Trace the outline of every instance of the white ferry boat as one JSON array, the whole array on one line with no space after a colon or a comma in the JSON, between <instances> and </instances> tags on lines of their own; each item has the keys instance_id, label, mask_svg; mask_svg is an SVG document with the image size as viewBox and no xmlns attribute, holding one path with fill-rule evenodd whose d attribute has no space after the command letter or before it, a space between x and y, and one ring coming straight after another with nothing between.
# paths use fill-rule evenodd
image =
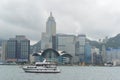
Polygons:
<instances>
[{"instance_id":1,"label":"white ferry boat","mask_svg":"<svg viewBox=\"0 0 120 80\"><path fill-rule=\"evenodd\" d=\"M60 69L58 69L56 64L55 63L47 62L36 62L34 66L30 65L31 66L23 66L23 70L26 72L33 73L60 73Z\"/></svg>"}]
</instances>

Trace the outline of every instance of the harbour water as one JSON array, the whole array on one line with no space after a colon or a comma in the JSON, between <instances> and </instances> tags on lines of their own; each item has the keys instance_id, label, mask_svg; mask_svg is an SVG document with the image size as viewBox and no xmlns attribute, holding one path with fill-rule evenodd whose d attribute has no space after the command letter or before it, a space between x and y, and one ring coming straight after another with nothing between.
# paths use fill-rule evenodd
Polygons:
<instances>
[{"instance_id":1,"label":"harbour water","mask_svg":"<svg viewBox=\"0 0 120 80\"><path fill-rule=\"evenodd\" d=\"M61 73L25 73L20 66L12 65L0 65L0 80L120 80L120 67L95 67L91 66L87 67L73 66L57 66L61 69Z\"/></svg>"}]
</instances>

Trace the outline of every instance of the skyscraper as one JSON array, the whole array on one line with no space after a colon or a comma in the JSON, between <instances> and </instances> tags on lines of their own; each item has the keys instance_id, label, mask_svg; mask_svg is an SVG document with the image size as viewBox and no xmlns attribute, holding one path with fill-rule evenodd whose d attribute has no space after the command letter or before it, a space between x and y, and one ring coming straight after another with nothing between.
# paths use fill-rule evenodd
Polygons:
<instances>
[{"instance_id":1,"label":"skyscraper","mask_svg":"<svg viewBox=\"0 0 120 80\"><path fill-rule=\"evenodd\" d=\"M47 21L46 24L46 32L50 37L56 35L56 23L54 17L52 16L52 12L50 12L50 16L49 16Z\"/></svg>"},{"instance_id":2,"label":"skyscraper","mask_svg":"<svg viewBox=\"0 0 120 80\"><path fill-rule=\"evenodd\" d=\"M46 24L46 32L42 33L41 44L41 49L44 49L42 50L49 48L53 48L56 42L53 41L55 41L56 31L56 23L54 17L52 16L52 12L50 12L50 16L49 16L47 21Z\"/></svg>"},{"instance_id":3,"label":"skyscraper","mask_svg":"<svg viewBox=\"0 0 120 80\"><path fill-rule=\"evenodd\" d=\"M86 35L82 34L81 34L77 36L77 40L76 49L76 55L78 55L80 59L80 62L84 62L85 50L85 45L86 39Z\"/></svg>"},{"instance_id":4,"label":"skyscraper","mask_svg":"<svg viewBox=\"0 0 120 80\"><path fill-rule=\"evenodd\" d=\"M2 52L1 57L2 59L0 60L5 61L6 57L7 47L6 49L7 45L7 40L3 40L2 43Z\"/></svg>"},{"instance_id":5,"label":"skyscraper","mask_svg":"<svg viewBox=\"0 0 120 80\"><path fill-rule=\"evenodd\" d=\"M5 49L7 51L3 53L6 53L4 54L3 55L3 60L15 62L25 62L23 61L27 62L29 60L30 46L30 40L29 40L23 35L20 35L16 36L16 38L11 38L5 42L4 42L2 47L4 52ZM4 58L5 55L5 60Z\"/></svg>"},{"instance_id":6,"label":"skyscraper","mask_svg":"<svg viewBox=\"0 0 120 80\"><path fill-rule=\"evenodd\" d=\"M90 64L91 62L91 46L88 41L87 43L86 41L85 46L85 63Z\"/></svg>"},{"instance_id":7,"label":"skyscraper","mask_svg":"<svg viewBox=\"0 0 120 80\"><path fill-rule=\"evenodd\" d=\"M17 61L16 55L17 51L17 46L16 48L17 44L17 40L14 39L14 38L10 38L12 39L7 40L7 44L6 49L7 50L6 53L6 61L10 61L15 62Z\"/></svg>"},{"instance_id":8,"label":"skyscraper","mask_svg":"<svg viewBox=\"0 0 120 80\"><path fill-rule=\"evenodd\" d=\"M17 59L18 62L28 61L29 60L30 48L30 40L29 40L23 35L18 35L17 37L16 35L17 45L17 57L18 61Z\"/></svg>"},{"instance_id":9,"label":"skyscraper","mask_svg":"<svg viewBox=\"0 0 120 80\"><path fill-rule=\"evenodd\" d=\"M103 63L106 63L106 49L105 45L102 45L102 52L101 52Z\"/></svg>"},{"instance_id":10,"label":"skyscraper","mask_svg":"<svg viewBox=\"0 0 120 80\"><path fill-rule=\"evenodd\" d=\"M70 61L75 62L77 62L77 60L75 56L75 36L73 35L61 34L57 34L56 37L56 44L57 46L56 47L58 51L64 51L72 56L73 59L74 57L74 61L72 60Z\"/></svg>"}]
</instances>

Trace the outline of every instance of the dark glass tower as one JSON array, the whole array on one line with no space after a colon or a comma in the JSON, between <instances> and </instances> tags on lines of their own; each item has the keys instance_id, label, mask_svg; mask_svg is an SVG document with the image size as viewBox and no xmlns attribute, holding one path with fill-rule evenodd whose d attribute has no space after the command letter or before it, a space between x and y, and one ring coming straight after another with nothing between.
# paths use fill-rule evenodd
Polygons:
<instances>
[{"instance_id":1,"label":"dark glass tower","mask_svg":"<svg viewBox=\"0 0 120 80\"><path fill-rule=\"evenodd\" d=\"M7 45L6 49L7 47L6 59L7 61L20 62L28 62L29 61L30 47L30 40L26 39L27 38L23 35L18 35L20 36L16 36L16 38L14 38L7 40Z\"/></svg>"}]
</instances>

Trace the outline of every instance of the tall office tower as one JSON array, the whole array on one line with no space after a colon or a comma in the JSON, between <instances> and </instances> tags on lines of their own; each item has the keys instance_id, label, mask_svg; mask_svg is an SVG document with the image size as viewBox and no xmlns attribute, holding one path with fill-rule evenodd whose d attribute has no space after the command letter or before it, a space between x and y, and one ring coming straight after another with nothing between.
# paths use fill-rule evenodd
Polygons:
<instances>
[{"instance_id":1,"label":"tall office tower","mask_svg":"<svg viewBox=\"0 0 120 80\"><path fill-rule=\"evenodd\" d=\"M80 57L80 62L84 62L85 50L85 45L86 39L86 35L82 34L84 35L80 34L82 35L78 35L77 38L77 48L76 51L77 49L76 54L77 55Z\"/></svg>"},{"instance_id":2,"label":"tall office tower","mask_svg":"<svg viewBox=\"0 0 120 80\"><path fill-rule=\"evenodd\" d=\"M50 12L50 16L49 16L47 21L46 24L46 32L50 37L56 35L56 23L54 17L52 16L52 12Z\"/></svg>"},{"instance_id":3,"label":"tall office tower","mask_svg":"<svg viewBox=\"0 0 120 80\"><path fill-rule=\"evenodd\" d=\"M46 50L44 49L51 48L55 48L55 45L56 41L55 43L56 29L56 23L54 17L52 16L52 12L51 12L49 17L48 18L47 23L46 21L46 33L44 32L43 34L42 32L41 43L41 49Z\"/></svg>"},{"instance_id":4,"label":"tall office tower","mask_svg":"<svg viewBox=\"0 0 120 80\"><path fill-rule=\"evenodd\" d=\"M29 40L23 35L17 35L15 39L17 40L17 47L16 45L17 49L17 51L16 58L17 56L17 61L20 62L27 61L25 62L29 61L30 47L30 40Z\"/></svg>"},{"instance_id":5,"label":"tall office tower","mask_svg":"<svg viewBox=\"0 0 120 80\"><path fill-rule=\"evenodd\" d=\"M59 34L57 34L56 37L56 47L58 51L64 51L72 56L73 59L74 57L74 61L72 62L76 62L77 61L75 57L75 36L73 35Z\"/></svg>"},{"instance_id":6,"label":"tall office tower","mask_svg":"<svg viewBox=\"0 0 120 80\"><path fill-rule=\"evenodd\" d=\"M92 47L91 50L91 60L92 64L101 64L101 59L100 50L98 48L94 47Z\"/></svg>"},{"instance_id":7,"label":"tall office tower","mask_svg":"<svg viewBox=\"0 0 120 80\"><path fill-rule=\"evenodd\" d=\"M87 43L86 41L85 46L85 63L90 64L91 62L91 46L88 41Z\"/></svg>"},{"instance_id":8,"label":"tall office tower","mask_svg":"<svg viewBox=\"0 0 120 80\"><path fill-rule=\"evenodd\" d=\"M102 45L102 52L101 50L102 59L103 63L106 63L106 49L105 45Z\"/></svg>"},{"instance_id":9,"label":"tall office tower","mask_svg":"<svg viewBox=\"0 0 120 80\"><path fill-rule=\"evenodd\" d=\"M7 49L6 51L7 47L6 49L7 45L7 40L3 40L2 43L2 50L1 59L4 63L5 61L6 57L6 53Z\"/></svg>"},{"instance_id":10,"label":"tall office tower","mask_svg":"<svg viewBox=\"0 0 120 80\"><path fill-rule=\"evenodd\" d=\"M13 39L15 38L10 38L12 39L7 40L6 53L6 61L10 61L15 62L17 61L16 55L17 51L17 46L16 48L17 44L17 40Z\"/></svg>"},{"instance_id":11,"label":"tall office tower","mask_svg":"<svg viewBox=\"0 0 120 80\"><path fill-rule=\"evenodd\" d=\"M4 45L2 46L3 50L6 50L5 59L6 61L21 62L25 62L29 61L30 47L30 40L29 40L23 35L20 35L16 36L16 38L11 38L8 40L7 41L6 45L4 41ZM3 56L4 58L4 55Z\"/></svg>"}]
</instances>

